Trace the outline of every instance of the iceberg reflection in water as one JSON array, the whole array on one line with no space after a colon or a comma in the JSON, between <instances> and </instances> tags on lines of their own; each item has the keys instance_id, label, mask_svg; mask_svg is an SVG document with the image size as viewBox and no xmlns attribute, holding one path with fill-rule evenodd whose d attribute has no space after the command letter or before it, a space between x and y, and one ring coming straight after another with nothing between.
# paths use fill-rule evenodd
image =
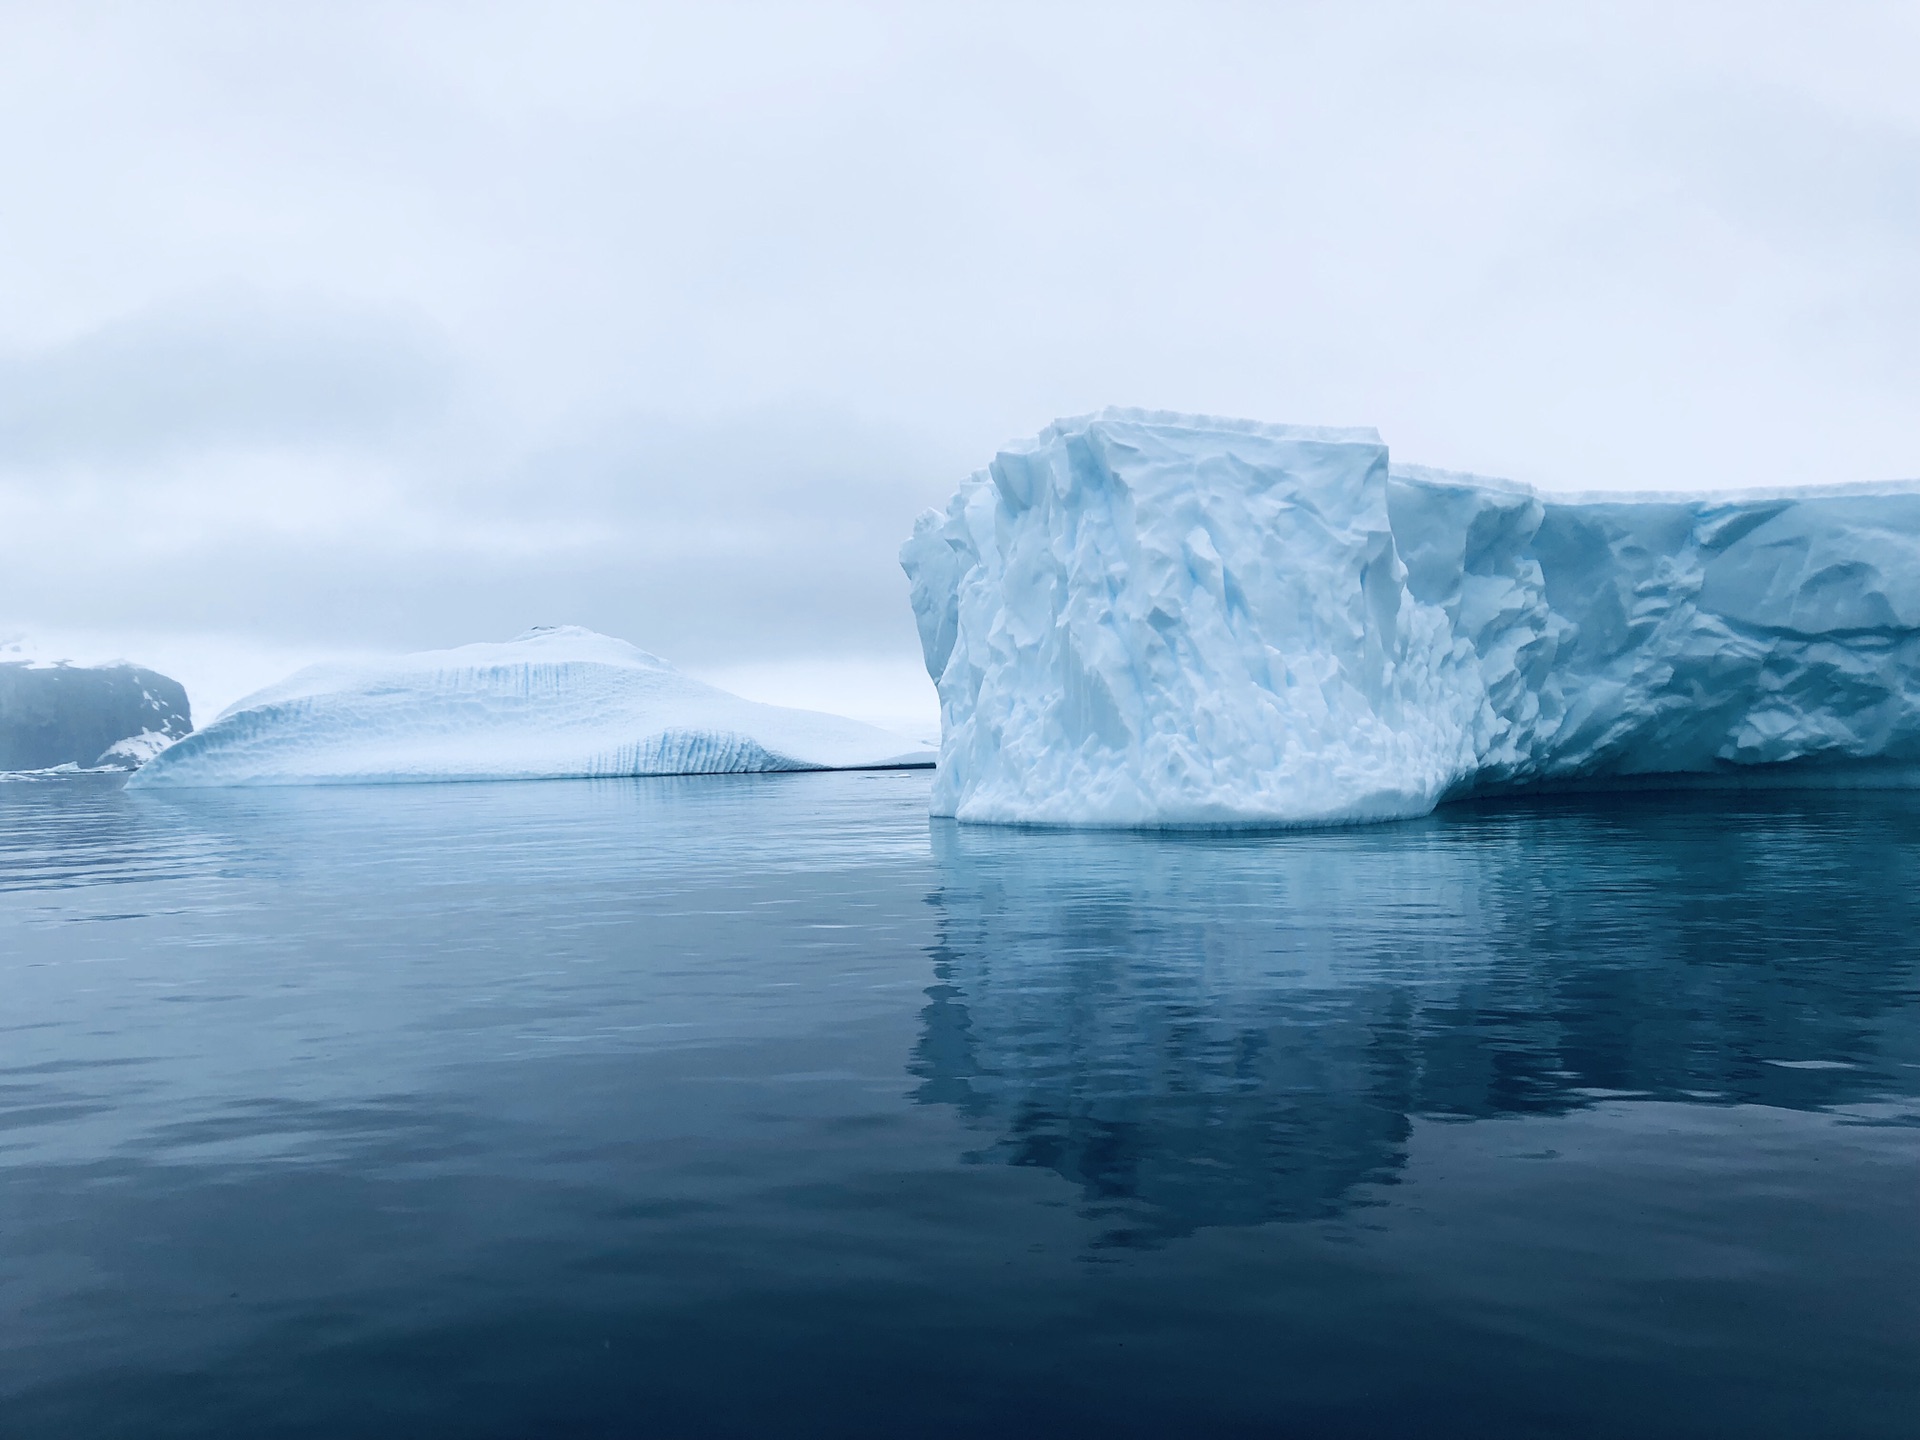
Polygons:
<instances>
[{"instance_id":1,"label":"iceberg reflection in water","mask_svg":"<svg viewBox=\"0 0 1920 1440\"><path fill-rule=\"evenodd\" d=\"M1912 1096L1920 1050L1913 1009L1920 980L1914 802L1905 798L1717 799L1646 797L1455 807L1408 826L1251 838L1014 831L935 821L937 975L913 1064L919 1100L954 1105L985 1140L975 1158L1053 1169L1075 1183L1106 1244L1144 1244L1210 1226L1329 1216L1354 1203L1379 1203L1406 1166L1413 1121L1563 1114L1618 1100L1814 1109Z\"/></svg>"},{"instance_id":2,"label":"iceberg reflection in water","mask_svg":"<svg viewBox=\"0 0 1920 1440\"><path fill-rule=\"evenodd\" d=\"M0 1429L65 1435L780 1434L1906 1435L1920 1398L1920 1258L1913 1208L1920 1130L1920 794L1611 796L1450 807L1410 824L1258 837L1093 834L929 825L924 772L132 794L97 780L0 788Z\"/></svg>"}]
</instances>

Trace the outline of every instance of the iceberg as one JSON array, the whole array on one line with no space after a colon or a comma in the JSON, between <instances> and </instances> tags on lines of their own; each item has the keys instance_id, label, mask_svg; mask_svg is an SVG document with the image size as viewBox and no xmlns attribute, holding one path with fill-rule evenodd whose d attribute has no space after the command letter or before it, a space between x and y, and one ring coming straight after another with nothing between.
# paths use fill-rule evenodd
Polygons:
<instances>
[{"instance_id":1,"label":"iceberg","mask_svg":"<svg viewBox=\"0 0 1920 1440\"><path fill-rule=\"evenodd\" d=\"M1545 494L1512 482L1391 464L1374 430L1323 429L1125 409L1057 422L968 479L945 511L923 514L901 553L927 666L941 695L942 735L932 812L972 822L1166 828L1312 825L1413 818L1450 799L1510 789L1763 784L1828 786L1920 784L1920 482L1722 494Z\"/></svg>"},{"instance_id":2,"label":"iceberg","mask_svg":"<svg viewBox=\"0 0 1920 1440\"><path fill-rule=\"evenodd\" d=\"M0 772L31 772L60 768L130 768L192 729L187 693L178 682L155 671L126 663L86 667L60 662L8 661L0 664Z\"/></svg>"},{"instance_id":3,"label":"iceberg","mask_svg":"<svg viewBox=\"0 0 1920 1440\"><path fill-rule=\"evenodd\" d=\"M227 708L212 724L165 749L132 775L129 788L511 780L931 766L933 754L901 736L842 717L752 702L695 680L633 645L577 627L542 627L505 643L483 643L359 664L312 666Z\"/></svg>"}]
</instances>

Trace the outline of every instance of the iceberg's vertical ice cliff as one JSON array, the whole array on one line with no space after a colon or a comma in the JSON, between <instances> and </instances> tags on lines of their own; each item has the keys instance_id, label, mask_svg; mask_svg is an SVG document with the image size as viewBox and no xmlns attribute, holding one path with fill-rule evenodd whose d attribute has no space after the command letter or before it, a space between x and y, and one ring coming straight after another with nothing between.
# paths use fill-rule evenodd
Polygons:
<instances>
[{"instance_id":1,"label":"iceberg's vertical ice cliff","mask_svg":"<svg viewBox=\"0 0 1920 1440\"><path fill-rule=\"evenodd\" d=\"M1371 431L1316 430L1109 412L1095 419L1057 423L1029 446L1005 452L961 490L945 516L924 516L904 552L927 661L942 696L943 740L934 809L975 820L1138 825L1383 818L1425 812L1470 763L1465 700L1453 678L1442 610L1409 603L1389 521L1387 451Z\"/></svg>"},{"instance_id":2,"label":"iceberg's vertical ice cliff","mask_svg":"<svg viewBox=\"0 0 1920 1440\"><path fill-rule=\"evenodd\" d=\"M985 822L1155 826L1302 824L1408 817L1475 790L1544 783L1884 783L1920 775L1920 485L1745 496L1544 496L1508 483L1390 465L1372 430L1319 430L1122 409L1058 423L968 480L946 511L923 516L902 553L928 667L940 690L944 730L934 812Z\"/></svg>"}]
</instances>

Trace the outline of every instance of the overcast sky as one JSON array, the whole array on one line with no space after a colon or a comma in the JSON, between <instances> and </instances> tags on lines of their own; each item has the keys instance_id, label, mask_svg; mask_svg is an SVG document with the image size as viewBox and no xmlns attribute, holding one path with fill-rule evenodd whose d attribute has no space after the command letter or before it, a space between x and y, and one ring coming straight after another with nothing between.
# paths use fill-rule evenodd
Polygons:
<instances>
[{"instance_id":1,"label":"overcast sky","mask_svg":"<svg viewBox=\"0 0 1920 1440\"><path fill-rule=\"evenodd\" d=\"M773 697L825 703L804 676L920 686L897 548L914 518L1007 440L1108 402L1380 429L1397 458L1572 488L1668 488L1868 480L1920 473L1920 5L1103 5L574 6L542 4L0 5L0 634L110 636L136 659L219 652L261 672L309 652L450 645L561 621L587 624Z\"/></svg>"}]
</instances>

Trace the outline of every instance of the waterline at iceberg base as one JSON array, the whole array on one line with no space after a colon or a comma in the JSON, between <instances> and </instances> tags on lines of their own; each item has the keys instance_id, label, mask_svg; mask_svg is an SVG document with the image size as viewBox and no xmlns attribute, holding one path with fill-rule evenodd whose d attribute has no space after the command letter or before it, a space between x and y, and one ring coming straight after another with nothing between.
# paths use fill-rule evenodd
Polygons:
<instances>
[{"instance_id":1,"label":"waterline at iceberg base","mask_svg":"<svg viewBox=\"0 0 1920 1440\"><path fill-rule=\"evenodd\" d=\"M902 551L927 666L940 691L943 731L933 813L983 823L1184 828L1310 825L1412 818L1451 798L1517 788L1773 784L1846 786L1920 783L1920 482L1746 493L1544 495L1511 482L1395 465L1374 430L1299 427L1124 409L1057 422L968 479L944 512L927 512Z\"/></svg>"}]
</instances>

